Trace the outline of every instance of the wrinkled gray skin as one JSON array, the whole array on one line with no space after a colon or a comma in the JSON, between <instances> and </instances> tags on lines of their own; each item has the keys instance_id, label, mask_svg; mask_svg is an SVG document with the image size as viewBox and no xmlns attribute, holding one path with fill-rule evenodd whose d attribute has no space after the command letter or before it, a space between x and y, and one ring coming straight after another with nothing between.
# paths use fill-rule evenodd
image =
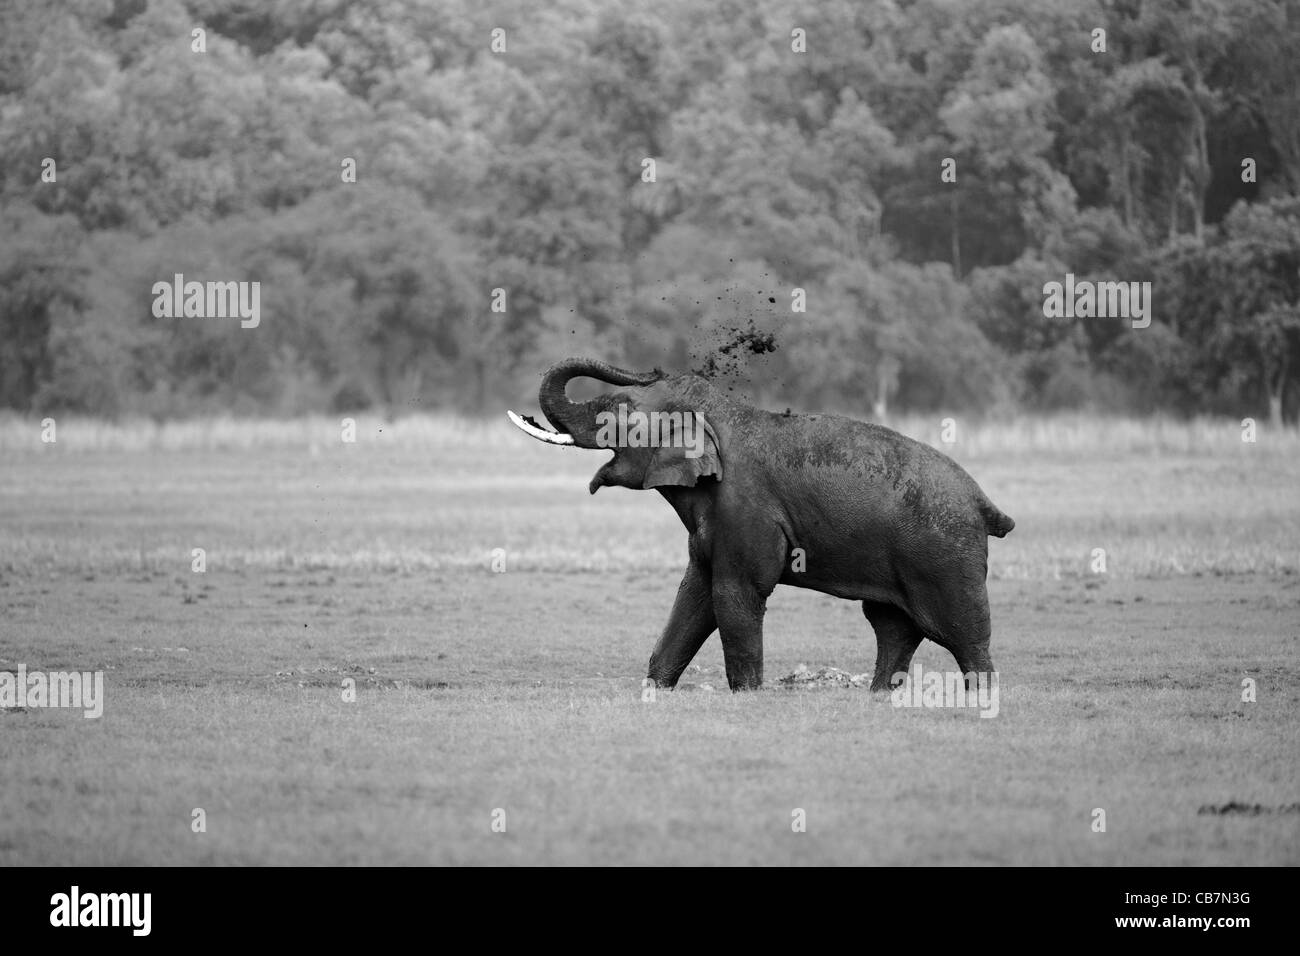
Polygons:
<instances>
[{"instance_id":1,"label":"wrinkled gray skin","mask_svg":"<svg viewBox=\"0 0 1300 956\"><path fill-rule=\"evenodd\" d=\"M736 402L700 376L627 372L593 360L567 359L546 372L539 396L542 411L560 435L531 433L536 437L597 449L597 412L627 410L701 412L708 432L704 454L692 460L682 448L618 448L588 485L592 494L604 485L656 489L672 506L689 533L689 563L668 620L650 658L648 676L657 686L672 688L706 639L720 630L728 682L733 691L760 687L763 674L763 620L767 598L779 583L860 601L879 645L871 689L889 689L893 674L906 671L923 637L951 651L962 673L993 671L986 585L988 535L1004 536L1015 524L993 505L970 476L946 455L886 428L838 416L770 413ZM574 403L564 394L568 381L585 375L618 387L586 403ZM806 569L794 571L796 548L803 549Z\"/></svg>"}]
</instances>

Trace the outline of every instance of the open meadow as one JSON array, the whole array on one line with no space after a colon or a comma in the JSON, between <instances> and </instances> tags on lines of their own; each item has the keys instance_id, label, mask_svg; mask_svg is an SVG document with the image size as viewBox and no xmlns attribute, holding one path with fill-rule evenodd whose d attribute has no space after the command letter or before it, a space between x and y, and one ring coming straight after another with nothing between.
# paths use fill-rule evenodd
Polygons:
<instances>
[{"instance_id":1,"label":"open meadow","mask_svg":"<svg viewBox=\"0 0 1300 956\"><path fill-rule=\"evenodd\" d=\"M768 602L765 689L729 694L715 634L674 691L642 701L639 681L685 565L685 531L657 493L585 488L604 454L546 448L501 421L359 419L355 443L341 442L338 420L110 425L59 419L56 443L41 443L39 421L0 421L0 669L104 671L104 716L37 708L0 710L0 865L35 864L1298 864L1300 847L1300 436L1263 430L1248 444L1235 422L1147 423L1062 419L963 426L954 445L940 443L938 420L890 423L956 457L1017 525L1005 540L990 540L990 591L1002 701L994 720L967 710L894 709L888 696L845 685L790 687L778 681L801 665L870 672L876 645L857 603L780 587ZM926 668L950 668L951 657L927 641L917 656ZM1243 678L1255 680L1256 701L1243 703Z\"/></svg>"}]
</instances>

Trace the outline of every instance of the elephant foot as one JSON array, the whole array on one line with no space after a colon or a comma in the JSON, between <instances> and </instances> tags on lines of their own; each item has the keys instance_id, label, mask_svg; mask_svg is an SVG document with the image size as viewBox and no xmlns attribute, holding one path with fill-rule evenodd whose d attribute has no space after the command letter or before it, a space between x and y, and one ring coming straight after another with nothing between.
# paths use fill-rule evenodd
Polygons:
<instances>
[{"instance_id":1,"label":"elephant foot","mask_svg":"<svg viewBox=\"0 0 1300 956\"><path fill-rule=\"evenodd\" d=\"M763 681L761 664L756 667L727 668L728 683L732 692L753 691L761 689Z\"/></svg>"},{"instance_id":2,"label":"elephant foot","mask_svg":"<svg viewBox=\"0 0 1300 956\"><path fill-rule=\"evenodd\" d=\"M886 691L892 691L904 682L904 678L897 678L893 676L896 672L891 669L887 672L882 672L878 671L874 676L869 690L873 692Z\"/></svg>"}]
</instances>

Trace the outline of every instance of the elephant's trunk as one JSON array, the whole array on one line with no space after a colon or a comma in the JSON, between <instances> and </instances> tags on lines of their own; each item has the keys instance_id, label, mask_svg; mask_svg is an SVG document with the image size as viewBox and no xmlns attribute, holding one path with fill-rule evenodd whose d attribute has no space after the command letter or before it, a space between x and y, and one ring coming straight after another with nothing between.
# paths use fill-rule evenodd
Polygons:
<instances>
[{"instance_id":1,"label":"elephant's trunk","mask_svg":"<svg viewBox=\"0 0 1300 956\"><path fill-rule=\"evenodd\" d=\"M663 372L657 369L649 373L636 373L614 367L605 362L589 359L569 358L554 365L545 373L539 392L539 402L543 414L560 433L571 435L576 446L586 448L598 448L596 440L595 402L575 403L567 399L566 388L569 381L578 377L590 377L616 386L643 386L651 384L663 378Z\"/></svg>"}]
</instances>

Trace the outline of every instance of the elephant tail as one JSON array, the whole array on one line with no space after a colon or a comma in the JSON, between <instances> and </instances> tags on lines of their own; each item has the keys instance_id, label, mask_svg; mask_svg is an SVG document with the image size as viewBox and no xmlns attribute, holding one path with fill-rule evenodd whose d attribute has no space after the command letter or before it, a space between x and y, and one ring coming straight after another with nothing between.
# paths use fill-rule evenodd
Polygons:
<instances>
[{"instance_id":1,"label":"elephant tail","mask_svg":"<svg viewBox=\"0 0 1300 956\"><path fill-rule=\"evenodd\" d=\"M981 513L984 519L986 528L988 534L1000 538L1005 537L1015 526L1014 520L1000 511L995 505L985 499L981 507Z\"/></svg>"}]
</instances>

